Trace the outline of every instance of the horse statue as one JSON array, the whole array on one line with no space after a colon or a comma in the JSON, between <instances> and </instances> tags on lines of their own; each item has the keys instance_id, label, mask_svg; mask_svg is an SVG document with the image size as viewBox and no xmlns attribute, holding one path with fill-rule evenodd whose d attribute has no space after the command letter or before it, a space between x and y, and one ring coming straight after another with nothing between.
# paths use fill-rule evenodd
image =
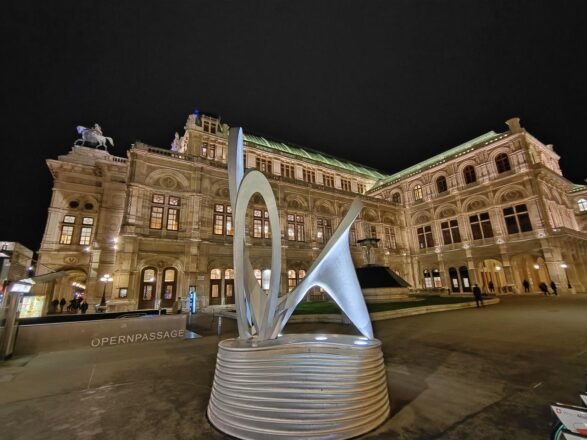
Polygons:
<instances>
[{"instance_id":1,"label":"horse statue","mask_svg":"<svg viewBox=\"0 0 587 440\"><path fill-rule=\"evenodd\" d=\"M106 152L107 150L107 142L114 146L113 138L104 136L101 128L98 124L94 124L95 127L89 128L82 126L77 126L77 132L81 135L81 139L77 139L73 144L77 146L81 145L85 145L86 142L95 145L95 148L103 147Z\"/></svg>"}]
</instances>

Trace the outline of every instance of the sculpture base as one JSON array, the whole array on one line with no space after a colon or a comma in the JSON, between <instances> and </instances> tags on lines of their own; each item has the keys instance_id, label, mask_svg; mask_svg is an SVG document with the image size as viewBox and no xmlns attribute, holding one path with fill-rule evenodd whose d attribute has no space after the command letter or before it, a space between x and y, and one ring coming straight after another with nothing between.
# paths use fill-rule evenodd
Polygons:
<instances>
[{"instance_id":1,"label":"sculpture base","mask_svg":"<svg viewBox=\"0 0 587 440\"><path fill-rule=\"evenodd\" d=\"M230 339L220 342L213 385L207 412L210 422L219 430L229 435L242 439L345 439L355 437L375 429L387 419L390 410L385 370L380 341L357 336L343 335L294 334L282 336L275 340L260 342L253 340Z\"/></svg>"}]
</instances>

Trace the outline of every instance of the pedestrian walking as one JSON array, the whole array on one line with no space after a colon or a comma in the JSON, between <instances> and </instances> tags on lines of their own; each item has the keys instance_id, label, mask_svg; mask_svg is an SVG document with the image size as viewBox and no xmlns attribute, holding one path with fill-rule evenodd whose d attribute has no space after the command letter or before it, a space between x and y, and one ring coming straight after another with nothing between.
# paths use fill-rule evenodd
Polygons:
<instances>
[{"instance_id":1,"label":"pedestrian walking","mask_svg":"<svg viewBox=\"0 0 587 440\"><path fill-rule=\"evenodd\" d=\"M83 300L82 299L82 303L80 305L80 309L82 314L85 314L88 308L88 303Z\"/></svg>"},{"instance_id":2,"label":"pedestrian walking","mask_svg":"<svg viewBox=\"0 0 587 440\"><path fill-rule=\"evenodd\" d=\"M540 282L539 287L540 291L545 295L543 296L548 296L548 288L545 282Z\"/></svg>"},{"instance_id":3,"label":"pedestrian walking","mask_svg":"<svg viewBox=\"0 0 587 440\"><path fill-rule=\"evenodd\" d=\"M524 279L522 283L524 288L524 290L526 293L530 291L529 290L530 285L528 281L529 280Z\"/></svg>"},{"instance_id":4,"label":"pedestrian walking","mask_svg":"<svg viewBox=\"0 0 587 440\"><path fill-rule=\"evenodd\" d=\"M491 281L489 281L488 286L489 291L490 293L494 293L495 289L494 287L494 283Z\"/></svg>"},{"instance_id":5,"label":"pedestrian walking","mask_svg":"<svg viewBox=\"0 0 587 440\"><path fill-rule=\"evenodd\" d=\"M53 311L53 313L57 313L58 311L59 301L58 299L54 299L51 303Z\"/></svg>"},{"instance_id":6,"label":"pedestrian walking","mask_svg":"<svg viewBox=\"0 0 587 440\"><path fill-rule=\"evenodd\" d=\"M481 290L476 283L475 285L474 283L473 292L475 299L477 308L478 308L481 306L479 305L484 306Z\"/></svg>"},{"instance_id":7,"label":"pedestrian walking","mask_svg":"<svg viewBox=\"0 0 587 440\"><path fill-rule=\"evenodd\" d=\"M557 296L558 296L557 290L557 286L555 282L553 281L551 281L550 286L554 295Z\"/></svg>"},{"instance_id":8,"label":"pedestrian walking","mask_svg":"<svg viewBox=\"0 0 587 440\"><path fill-rule=\"evenodd\" d=\"M61 298L60 302L59 300L60 312L61 314L63 311L63 309L66 303L66 300L64 298Z\"/></svg>"}]
</instances>

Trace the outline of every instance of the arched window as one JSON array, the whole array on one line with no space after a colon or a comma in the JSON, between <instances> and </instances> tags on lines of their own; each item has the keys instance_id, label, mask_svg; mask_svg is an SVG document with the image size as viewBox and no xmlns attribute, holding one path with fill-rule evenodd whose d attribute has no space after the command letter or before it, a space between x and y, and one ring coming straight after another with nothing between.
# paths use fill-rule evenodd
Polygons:
<instances>
[{"instance_id":1,"label":"arched window","mask_svg":"<svg viewBox=\"0 0 587 440\"><path fill-rule=\"evenodd\" d=\"M437 189L438 193L442 193L447 191L447 182L446 177L442 176L439 176L436 181Z\"/></svg>"},{"instance_id":2,"label":"arched window","mask_svg":"<svg viewBox=\"0 0 587 440\"><path fill-rule=\"evenodd\" d=\"M398 204L402 203L401 202L401 194L398 192L394 192L392 196L392 202Z\"/></svg>"},{"instance_id":3,"label":"arched window","mask_svg":"<svg viewBox=\"0 0 587 440\"><path fill-rule=\"evenodd\" d=\"M498 173L502 173L511 170L511 168L508 155L505 153L501 153L496 156L495 160L496 166Z\"/></svg>"},{"instance_id":4,"label":"arched window","mask_svg":"<svg viewBox=\"0 0 587 440\"><path fill-rule=\"evenodd\" d=\"M170 303L175 300L176 293L177 277L177 269L170 267L164 269L163 274L163 279L161 295L162 302L166 305L168 305L164 303L168 302Z\"/></svg>"},{"instance_id":5,"label":"arched window","mask_svg":"<svg viewBox=\"0 0 587 440\"><path fill-rule=\"evenodd\" d=\"M580 211L582 212L587 211L587 199L582 198L577 201L578 206Z\"/></svg>"},{"instance_id":6,"label":"arched window","mask_svg":"<svg viewBox=\"0 0 587 440\"><path fill-rule=\"evenodd\" d=\"M413 190L414 196L414 200L422 200L423 198L423 193L422 186L420 185L416 185Z\"/></svg>"},{"instance_id":7,"label":"arched window","mask_svg":"<svg viewBox=\"0 0 587 440\"><path fill-rule=\"evenodd\" d=\"M475 168L471 165L469 165L464 168L463 173L464 179L466 184L474 183L476 181L476 177Z\"/></svg>"},{"instance_id":8,"label":"arched window","mask_svg":"<svg viewBox=\"0 0 587 440\"><path fill-rule=\"evenodd\" d=\"M224 285L225 293L224 295L226 304L234 304L234 270L231 268L229 268L224 271L225 287Z\"/></svg>"},{"instance_id":9,"label":"arched window","mask_svg":"<svg viewBox=\"0 0 587 440\"><path fill-rule=\"evenodd\" d=\"M304 270L299 270L298 273L298 281L304 280L303 279L306 275L306 271Z\"/></svg>"},{"instance_id":10,"label":"arched window","mask_svg":"<svg viewBox=\"0 0 587 440\"><path fill-rule=\"evenodd\" d=\"M221 283L221 279L222 271L218 268L214 268L216 269L211 269L210 274L210 285L209 300L211 305L216 305L221 303L221 297L220 293Z\"/></svg>"},{"instance_id":11,"label":"arched window","mask_svg":"<svg viewBox=\"0 0 587 440\"><path fill-rule=\"evenodd\" d=\"M297 271L289 269L291 270L288 270L288 291L290 291L294 289L297 285L297 281L296 272Z\"/></svg>"},{"instance_id":12,"label":"arched window","mask_svg":"<svg viewBox=\"0 0 587 440\"><path fill-rule=\"evenodd\" d=\"M233 279L234 277L234 270L232 269L227 269L225 270L225 274L224 276L225 280L228 279Z\"/></svg>"},{"instance_id":13,"label":"arched window","mask_svg":"<svg viewBox=\"0 0 587 440\"><path fill-rule=\"evenodd\" d=\"M219 269L212 269L210 275L210 279L217 280L221 279L221 270Z\"/></svg>"}]
</instances>

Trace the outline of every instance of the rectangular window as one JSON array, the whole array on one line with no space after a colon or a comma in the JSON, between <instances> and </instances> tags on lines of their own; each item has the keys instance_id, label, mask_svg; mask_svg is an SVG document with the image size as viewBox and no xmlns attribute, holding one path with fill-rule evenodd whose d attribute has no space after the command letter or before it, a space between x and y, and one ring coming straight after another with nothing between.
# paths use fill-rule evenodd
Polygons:
<instances>
[{"instance_id":1,"label":"rectangular window","mask_svg":"<svg viewBox=\"0 0 587 440\"><path fill-rule=\"evenodd\" d=\"M366 186L364 184L360 183L357 184L358 189L358 193L363 194L364 194L366 190Z\"/></svg>"},{"instance_id":2,"label":"rectangular window","mask_svg":"<svg viewBox=\"0 0 587 440\"><path fill-rule=\"evenodd\" d=\"M163 213L164 207L154 206L151 209L150 228L153 229L161 229L162 227Z\"/></svg>"},{"instance_id":3,"label":"rectangular window","mask_svg":"<svg viewBox=\"0 0 587 440\"><path fill-rule=\"evenodd\" d=\"M293 241L304 241L305 234L304 233L304 220L303 216L297 215L287 214L287 224L288 240Z\"/></svg>"},{"instance_id":4,"label":"rectangular window","mask_svg":"<svg viewBox=\"0 0 587 440\"><path fill-rule=\"evenodd\" d=\"M324 174L323 177L323 182L326 187L334 187L334 176L332 175Z\"/></svg>"},{"instance_id":5,"label":"rectangular window","mask_svg":"<svg viewBox=\"0 0 587 440\"><path fill-rule=\"evenodd\" d=\"M63 223L66 223L71 224L75 223L76 216L67 215L65 217L64 215Z\"/></svg>"},{"instance_id":6,"label":"rectangular window","mask_svg":"<svg viewBox=\"0 0 587 440\"><path fill-rule=\"evenodd\" d=\"M205 142L203 142L201 148L201 156L206 157L207 157L208 151L208 144Z\"/></svg>"},{"instance_id":7,"label":"rectangular window","mask_svg":"<svg viewBox=\"0 0 587 440\"><path fill-rule=\"evenodd\" d=\"M350 192L351 190L351 181L347 179L341 179L341 188L343 191L347 191Z\"/></svg>"},{"instance_id":8,"label":"rectangular window","mask_svg":"<svg viewBox=\"0 0 587 440\"><path fill-rule=\"evenodd\" d=\"M167 214L167 222L166 226L167 230L173 231L177 231L179 228L179 210L175 208L169 208Z\"/></svg>"},{"instance_id":9,"label":"rectangular window","mask_svg":"<svg viewBox=\"0 0 587 440\"><path fill-rule=\"evenodd\" d=\"M253 238L271 238L270 233L269 218L268 211L264 211L255 209L253 211Z\"/></svg>"},{"instance_id":10,"label":"rectangular window","mask_svg":"<svg viewBox=\"0 0 587 440\"><path fill-rule=\"evenodd\" d=\"M271 174L272 172L272 162L270 159L266 159L258 157L256 157L256 168L262 172Z\"/></svg>"},{"instance_id":11,"label":"rectangular window","mask_svg":"<svg viewBox=\"0 0 587 440\"><path fill-rule=\"evenodd\" d=\"M180 206L180 199L179 197L169 196L168 203L171 206Z\"/></svg>"},{"instance_id":12,"label":"rectangular window","mask_svg":"<svg viewBox=\"0 0 587 440\"><path fill-rule=\"evenodd\" d=\"M452 219L454 220L446 221L441 223L441 227L444 244L447 245L455 243L460 243L461 239L457 219Z\"/></svg>"},{"instance_id":13,"label":"rectangular window","mask_svg":"<svg viewBox=\"0 0 587 440\"><path fill-rule=\"evenodd\" d=\"M330 219L322 218L317 218L317 241L321 243L327 242L330 238L332 234L332 224Z\"/></svg>"},{"instance_id":14,"label":"rectangular window","mask_svg":"<svg viewBox=\"0 0 587 440\"><path fill-rule=\"evenodd\" d=\"M294 166L292 165L281 163L280 167L281 169L281 176L293 179L295 178L294 170Z\"/></svg>"},{"instance_id":15,"label":"rectangular window","mask_svg":"<svg viewBox=\"0 0 587 440\"><path fill-rule=\"evenodd\" d=\"M504 218L508 234L513 234L521 232L527 232L532 231L532 227L529 216L526 204L521 204L514 207L506 208L503 209Z\"/></svg>"},{"instance_id":16,"label":"rectangular window","mask_svg":"<svg viewBox=\"0 0 587 440\"><path fill-rule=\"evenodd\" d=\"M390 227L385 227L385 237L386 247L390 249L396 249L397 247L396 239L394 230Z\"/></svg>"},{"instance_id":17,"label":"rectangular window","mask_svg":"<svg viewBox=\"0 0 587 440\"><path fill-rule=\"evenodd\" d=\"M83 217L82 224L85 225L93 225L94 223L94 219L91 217Z\"/></svg>"},{"instance_id":18,"label":"rectangular window","mask_svg":"<svg viewBox=\"0 0 587 440\"><path fill-rule=\"evenodd\" d=\"M476 240L486 238L493 238L493 233L490 218L488 213L479 213L481 214L470 215L469 218L473 240Z\"/></svg>"},{"instance_id":19,"label":"rectangular window","mask_svg":"<svg viewBox=\"0 0 587 440\"><path fill-rule=\"evenodd\" d=\"M216 147L214 144L210 144L208 148L208 158L211 159L215 159L216 155Z\"/></svg>"},{"instance_id":20,"label":"rectangular window","mask_svg":"<svg viewBox=\"0 0 587 440\"><path fill-rule=\"evenodd\" d=\"M92 231L92 227L82 227L81 229L79 245L89 245L91 240Z\"/></svg>"},{"instance_id":21,"label":"rectangular window","mask_svg":"<svg viewBox=\"0 0 587 440\"><path fill-rule=\"evenodd\" d=\"M67 225L63 225L61 231L61 233L59 243L62 244L71 244L73 235L74 227L72 226Z\"/></svg>"},{"instance_id":22,"label":"rectangular window","mask_svg":"<svg viewBox=\"0 0 587 440\"><path fill-rule=\"evenodd\" d=\"M420 249L433 247L434 243L432 233L431 226L424 226L417 229L418 240Z\"/></svg>"},{"instance_id":23,"label":"rectangular window","mask_svg":"<svg viewBox=\"0 0 587 440\"><path fill-rule=\"evenodd\" d=\"M218 235L226 235L231 236L233 235L232 212L231 206L229 205L226 206L222 204L215 204L214 209L213 234Z\"/></svg>"},{"instance_id":24,"label":"rectangular window","mask_svg":"<svg viewBox=\"0 0 587 440\"><path fill-rule=\"evenodd\" d=\"M165 196L163 195L157 194L153 194L152 202L155 203L160 204L164 204L165 202Z\"/></svg>"},{"instance_id":25,"label":"rectangular window","mask_svg":"<svg viewBox=\"0 0 587 440\"><path fill-rule=\"evenodd\" d=\"M306 169L303 169L303 180L310 183L315 183L315 171Z\"/></svg>"}]
</instances>

